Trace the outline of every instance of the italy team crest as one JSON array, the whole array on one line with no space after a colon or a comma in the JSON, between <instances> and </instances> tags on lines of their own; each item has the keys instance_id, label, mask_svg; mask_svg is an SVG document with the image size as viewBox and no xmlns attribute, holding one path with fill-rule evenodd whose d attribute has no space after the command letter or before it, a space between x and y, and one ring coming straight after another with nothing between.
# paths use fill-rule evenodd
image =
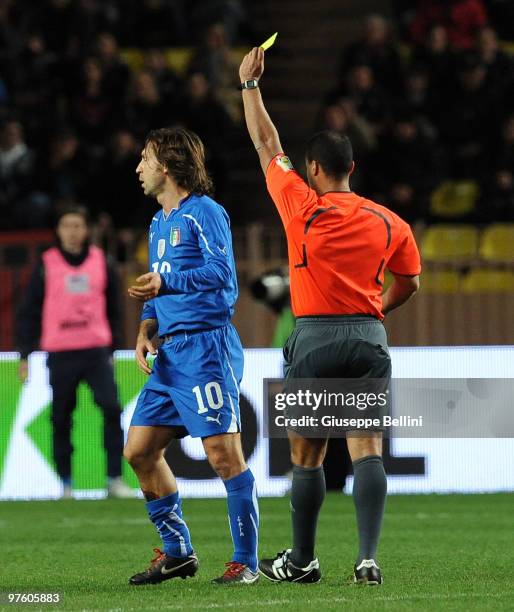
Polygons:
<instances>
[{"instance_id":1,"label":"italy team crest","mask_svg":"<svg viewBox=\"0 0 514 612\"><path fill-rule=\"evenodd\" d=\"M181 236L180 232L180 228L173 228L171 229L170 238L170 243L172 247L174 247L180 244Z\"/></svg>"},{"instance_id":2,"label":"italy team crest","mask_svg":"<svg viewBox=\"0 0 514 612\"><path fill-rule=\"evenodd\" d=\"M158 247L157 252L159 260L160 259L163 257L165 250L166 246L165 243L165 239L160 239L158 242Z\"/></svg>"}]
</instances>

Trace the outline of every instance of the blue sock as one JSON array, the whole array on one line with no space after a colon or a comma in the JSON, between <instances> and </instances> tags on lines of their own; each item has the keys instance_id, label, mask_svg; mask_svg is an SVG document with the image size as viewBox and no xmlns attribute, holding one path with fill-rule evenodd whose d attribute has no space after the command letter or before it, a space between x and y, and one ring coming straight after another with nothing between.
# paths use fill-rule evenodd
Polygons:
<instances>
[{"instance_id":1,"label":"blue sock","mask_svg":"<svg viewBox=\"0 0 514 612\"><path fill-rule=\"evenodd\" d=\"M145 504L151 521L154 523L161 537L163 544L164 552L173 557L179 558L188 556L193 550L191 543L189 530L185 522L182 517L181 502L178 491L165 497L150 501Z\"/></svg>"},{"instance_id":2,"label":"blue sock","mask_svg":"<svg viewBox=\"0 0 514 612\"><path fill-rule=\"evenodd\" d=\"M253 571L257 571L257 557L259 514L255 481L251 469L247 470L238 475L223 482L227 491L227 501L229 517L229 521L234 547L233 561L245 564Z\"/></svg>"}]
</instances>

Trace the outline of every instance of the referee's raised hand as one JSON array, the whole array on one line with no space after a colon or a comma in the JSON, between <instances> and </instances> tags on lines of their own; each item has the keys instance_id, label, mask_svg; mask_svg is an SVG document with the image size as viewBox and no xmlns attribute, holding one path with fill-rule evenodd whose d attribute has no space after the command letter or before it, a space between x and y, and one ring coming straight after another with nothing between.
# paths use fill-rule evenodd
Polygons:
<instances>
[{"instance_id":1,"label":"referee's raised hand","mask_svg":"<svg viewBox=\"0 0 514 612\"><path fill-rule=\"evenodd\" d=\"M264 53L263 49L259 47L255 47L244 57L239 69L239 75L242 82L252 79L260 79L264 71Z\"/></svg>"}]
</instances>

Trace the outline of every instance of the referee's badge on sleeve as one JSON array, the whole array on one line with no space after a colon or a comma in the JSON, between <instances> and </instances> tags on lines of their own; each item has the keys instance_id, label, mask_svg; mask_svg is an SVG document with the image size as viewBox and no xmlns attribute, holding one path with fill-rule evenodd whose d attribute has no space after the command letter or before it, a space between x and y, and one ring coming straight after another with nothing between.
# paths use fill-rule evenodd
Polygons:
<instances>
[{"instance_id":1,"label":"referee's badge on sleeve","mask_svg":"<svg viewBox=\"0 0 514 612\"><path fill-rule=\"evenodd\" d=\"M172 247L174 247L180 244L181 235L180 234L180 228L173 228L171 229L170 238L170 243Z\"/></svg>"},{"instance_id":2,"label":"referee's badge on sleeve","mask_svg":"<svg viewBox=\"0 0 514 612\"><path fill-rule=\"evenodd\" d=\"M288 156L283 155L276 158L276 163L284 172L288 172L294 170L293 166Z\"/></svg>"}]
</instances>

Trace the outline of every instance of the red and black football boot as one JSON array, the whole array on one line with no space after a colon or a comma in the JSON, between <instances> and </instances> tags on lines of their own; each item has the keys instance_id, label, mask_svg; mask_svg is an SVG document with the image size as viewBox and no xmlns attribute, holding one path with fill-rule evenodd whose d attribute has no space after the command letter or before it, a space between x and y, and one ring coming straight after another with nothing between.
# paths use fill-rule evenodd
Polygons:
<instances>
[{"instance_id":1,"label":"red and black football boot","mask_svg":"<svg viewBox=\"0 0 514 612\"><path fill-rule=\"evenodd\" d=\"M198 559L194 551L186 557L178 558L172 557L163 552L159 548L153 549L157 556L152 560L149 568L143 572L136 574L129 579L129 584L136 585L156 584L169 579L179 577L183 579L194 576L198 569Z\"/></svg>"}]
</instances>

